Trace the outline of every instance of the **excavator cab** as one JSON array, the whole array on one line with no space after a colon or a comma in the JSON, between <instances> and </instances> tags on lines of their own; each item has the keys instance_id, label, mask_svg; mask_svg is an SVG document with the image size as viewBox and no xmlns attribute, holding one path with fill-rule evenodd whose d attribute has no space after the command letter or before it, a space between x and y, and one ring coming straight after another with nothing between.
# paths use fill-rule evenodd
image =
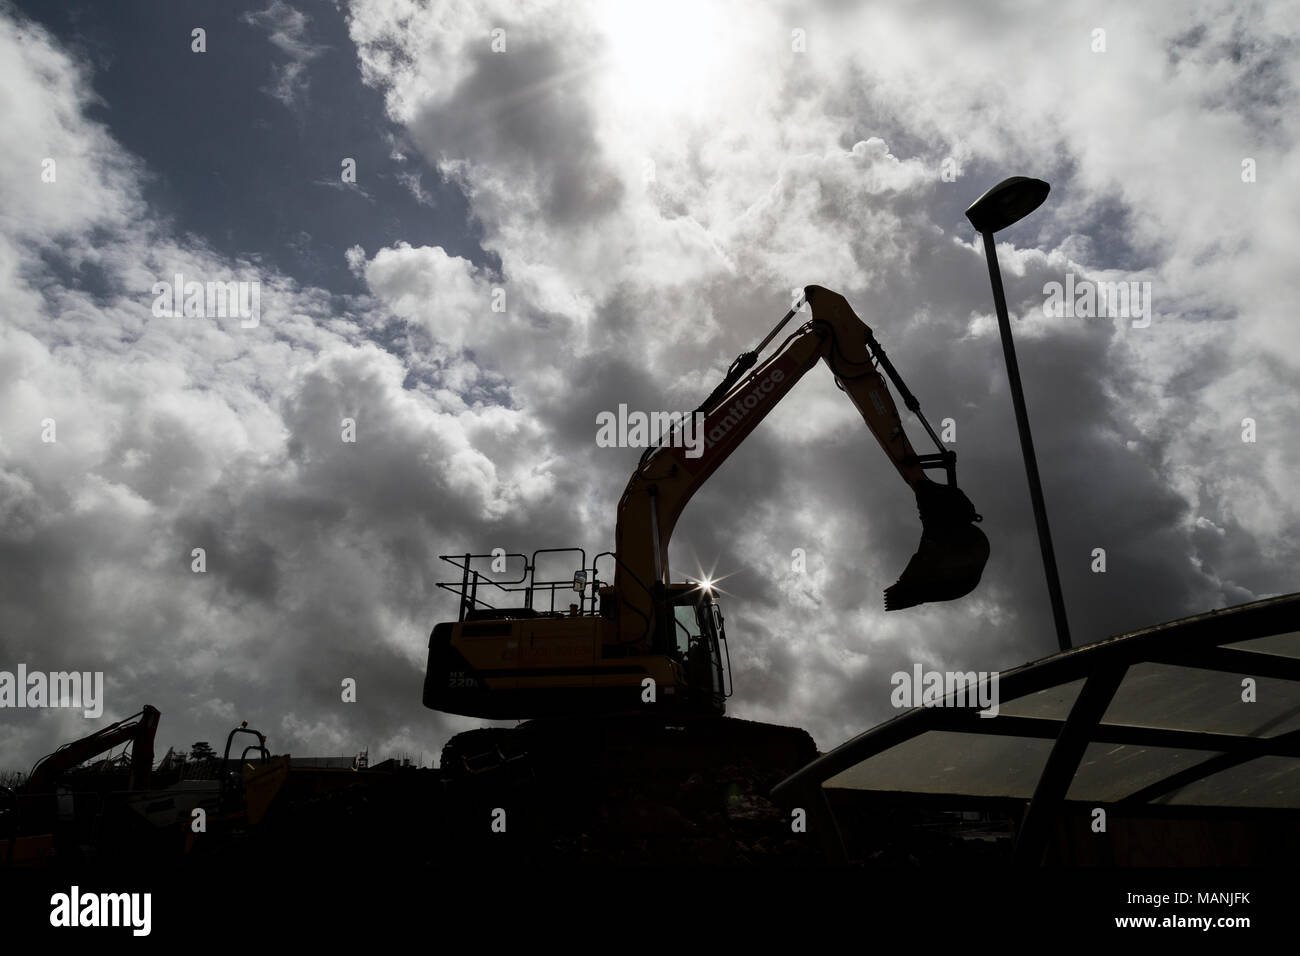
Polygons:
<instances>
[{"instance_id":1,"label":"excavator cab","mask_svg":"<svg viewBox=\"0 0 1300 956\"><path fill-rule=\"evenodd\" d=\"M725 709L725 701L731 694L731 671L722 615L713 590L705 586L684 584L673 586L668 595L672 614L671 619L672 635L668 645L668 654L681 668L684 674L684 686L689 710L722 714Z\"/></svg>"}]
</instances>

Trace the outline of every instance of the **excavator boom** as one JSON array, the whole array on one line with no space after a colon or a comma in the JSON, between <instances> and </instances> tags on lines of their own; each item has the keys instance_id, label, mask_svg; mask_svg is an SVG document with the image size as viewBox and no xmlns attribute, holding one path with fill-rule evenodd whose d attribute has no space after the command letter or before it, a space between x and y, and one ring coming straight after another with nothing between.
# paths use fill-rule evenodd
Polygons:
<instances>
[{"instance_id":1,"label":"excavator boom","mask_svg":"<svg viewBox=\"0 0 1300 956\"><path fill-rule=\"evenodd\" d=\"M937 454L917 455L904 430L895 404L877 365L887 369L910 409L919 413L919 406L875 341L874 335L841 295L819 286L808 286L804 294L814 317L787 338L774 354L746 374L757 353L742 354L722 384L696 411L703 415L702 448L688 449L683 442L669 441L647 451L630 480L618 507L615 550L618 558L614 589L619 601L620 638L626 644L642 644L653 640L657 588L669 584L668 548L676 522L691 497L813 365L823 360L852 402L899 473L916 495L924 531L920 546L897 583L885 591L887 611L961 597L977 586L989 553L987 539L972 523L982 520L964 494L955 485L954 454L941 448ZM949 484L934 483L924 471L939 466L947 472Z\"/></svg>"}]
</instances>

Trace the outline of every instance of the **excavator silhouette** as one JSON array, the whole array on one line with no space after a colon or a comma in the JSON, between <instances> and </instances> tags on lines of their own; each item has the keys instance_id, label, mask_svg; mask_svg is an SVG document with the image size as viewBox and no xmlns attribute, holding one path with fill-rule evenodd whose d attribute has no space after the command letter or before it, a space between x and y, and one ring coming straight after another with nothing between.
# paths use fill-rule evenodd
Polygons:
<instances>
[{"instance_id":1,"label":"excavator silhouette","mask_svg":"<svg viewBox=\"0 0 1300 956\"><path fill-rule=\"evenodd\" d=\"M915 495L923 529L920 544L897 582L885 590L885 608L891 611L964 596L977 586L989 554L988 540L974 524L982 520L955 481L955 453L944 448L872 332L841 295L814 284L754 350L742 353L696 412L703 415L703 448L689 449L669 436L645 450L618 504L614 551L598 554L589 567L582 549L543 549L528 555L442 555L461 572L460 580L438 584L461 598L459 620L437 624L431 635L423 699L426 706L444 712L497 720L654 713L680 722L689 715L721 716L731 692L729 656L720 608L709 582L672 582L667 558L675 523L693 495L812 366L823 360ZM443 752L443 766L471 770L505 760L511 748L500 730L480 730L458 735ZM928 455L915 453L880 370L891 378L906 407L918 416L939 451ZM538 578L538 561L564 552L580 555L581 565L572 580ZM757 358L807 301L813 315L760 364ZM494 571L503 571L504 558L525 562L521 576L506 578L485 570L482 561L496 558ZM554 608L558 590L579 595L567 611ZM613 565L613 583L603 583L596 573L603 558ZM505 595L523 605L497 608L484 597ZM927 469L943 469L946 483L930 480ZM550 610L536 606L549 590Z\"/></svg>"}]
</instances>

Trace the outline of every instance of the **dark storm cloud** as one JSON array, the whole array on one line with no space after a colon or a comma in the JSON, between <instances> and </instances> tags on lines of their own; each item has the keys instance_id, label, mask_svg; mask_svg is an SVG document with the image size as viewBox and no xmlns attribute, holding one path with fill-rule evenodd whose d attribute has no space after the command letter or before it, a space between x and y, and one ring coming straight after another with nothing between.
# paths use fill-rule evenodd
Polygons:
<instances>
[{"instance_id":1,"label":"dark storm cloud","mask_svg":"<svg viewBox=\"0 0 1300 956\"><path fill-rule=\"evenodd\" d=\"M588 224L619 204L624 185L601 161L584 91L590 53L560 49L558 37L531 37L512 40L513 46L506 55L482 46L468 50L469 72L447 99L428 105L416 119L412 129L420 145L430 155L499 163L514 177L538 191L542 204L539 213L556 226Z\"/></svg>"}]
</instances>

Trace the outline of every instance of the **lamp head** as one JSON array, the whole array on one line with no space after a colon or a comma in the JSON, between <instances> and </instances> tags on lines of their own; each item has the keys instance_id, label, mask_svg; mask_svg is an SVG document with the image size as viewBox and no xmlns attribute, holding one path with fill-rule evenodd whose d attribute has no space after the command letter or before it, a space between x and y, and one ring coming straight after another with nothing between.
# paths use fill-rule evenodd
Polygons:
<instances>
[{"instance_id":1,"label":"lamp head","mask_svg":"<svg viewBox=\"0 0 1300 956\"><path fill-rule=\"evenodd\" d=\"M1041 180L1020 176L1015 176L1004 180L985 192L964 213L976 230L982 233L991 233L999 231L1011 225L1028 215L1044 202L1050 190L1049 184Z\"/></svg>"}]
</instances>

